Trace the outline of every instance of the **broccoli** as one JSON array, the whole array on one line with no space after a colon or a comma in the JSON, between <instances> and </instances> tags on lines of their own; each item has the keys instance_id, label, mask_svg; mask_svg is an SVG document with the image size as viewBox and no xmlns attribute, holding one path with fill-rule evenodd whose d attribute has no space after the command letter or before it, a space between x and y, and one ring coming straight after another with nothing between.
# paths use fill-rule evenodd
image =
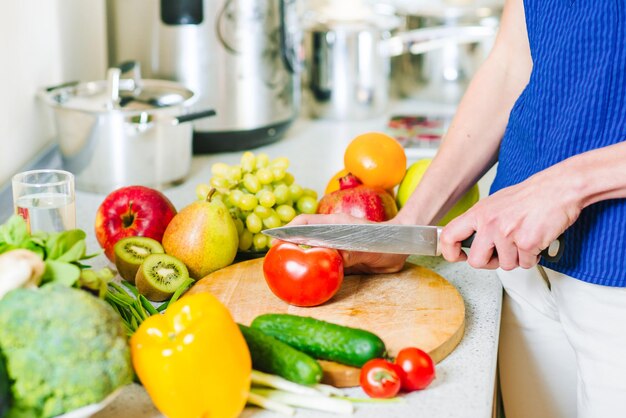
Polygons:
<instances>
[{"instance_id":1,"label":"broccoli","mask_svg":"<svg viewBox=\"0 0 626 418\"><path fill-rule=\"evenodd\" d=\"M6 373L6 367L4 363L4 357L0 351L0 418L5 416L11 404L11 398L9 381L8 376Z\"/></svg>"},{"instance_id":2,"label":"broccoli","mask_svg":"<svg viewBox=\"0 0 626 418\"><path fill-rule=\"evenodd\" d=\"M116 389L131 382L133 375L129 349L121 319L107 303L84 291L54 284L37 289L17 289L10 292L0 301L0 350L4 353L13 399L13 405L8 417L53 417L86 405L99 402Z\"/></svg>"}]
</instances>

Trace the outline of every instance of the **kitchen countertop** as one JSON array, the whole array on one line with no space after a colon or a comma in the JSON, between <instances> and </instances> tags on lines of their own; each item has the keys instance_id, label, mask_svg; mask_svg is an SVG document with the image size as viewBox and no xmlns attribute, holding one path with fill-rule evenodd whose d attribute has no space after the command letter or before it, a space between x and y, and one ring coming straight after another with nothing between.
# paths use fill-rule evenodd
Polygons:
<instances>
[{"instance_id":1,"label":"kitchen countertop","mask_svg":"<svg viewBox=\"0 0 626 418\"><path fill-rule=\"evenodd\" d=\"M466 306L466 325L465 334L459 346L436 367L437 377L428 389L402 396L406 402L383 405L357 405L354 417L405 417L409 416L489 418L493 415L494 390L496 379L496 365L502 289L494 272L473 269L464 263L449 263L438 257L411 257L410 261L431 268L452 283L463 296ZM321 195L328 181L343 165L343 151L354 136L367 131L384 130L388 115L360 122L342 122L299 119L289 130L284 138L272 144L252 150L255 154L265 151L270 157L287 156L291 162L289 171L294 175L297 183L315 190ZM238 162L241 152L194 156L190 174L183 184L163 191L179 209L195 200L195 185L209 181L211 164L219 161L234 164ZM144 390L137 384L125 389L107 408L95 415L96 418L115 418L122 417L149 418L161 416L151 403ZM88 232L88 250L99 249L93 231L96 210L105 196L78 191L76 195L77 226ZM449 106L415 101L404 101L391 107L394 114L413 114L421 112L434 112L451 113L454 109ZM242 417L279 417L280 415L253 408L246 408ZM299 409L297 416L304 417L325 416L323 413ZM93 267L104 267L108 262L103 255L92 262ZM365 396L359 388L345 390L352 396ZM483 195L488 181L483 179L479 184Z\"/></svg>"}]
</instances>

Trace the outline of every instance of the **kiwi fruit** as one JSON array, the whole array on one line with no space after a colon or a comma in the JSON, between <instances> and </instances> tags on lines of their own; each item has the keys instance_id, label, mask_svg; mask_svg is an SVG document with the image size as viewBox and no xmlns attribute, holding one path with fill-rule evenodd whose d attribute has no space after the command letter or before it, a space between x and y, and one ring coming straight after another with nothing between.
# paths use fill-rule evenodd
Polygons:
<instances>
[{"instance_id":1,"label":"kiwi fruit","mask_svg":"<svg viewBox=\"0 0 626 418\"><path fill-rule=\"evenodd\" d=\"M135 277L140 266L147 256L151 254L163 254L164 250L161 244L157 241L148 237L127 237L119 240L114 246L115 260L116 267L121 277L131 283L135 283Z\"/></svg>"},{"instance_id":2,"label":"kiwi fruit","mask_svg":"<svg viewBox=\"0 0 626 418\"><path fill-rule=\"evenodd\" d=\"M152 254L147 257L138 269L135 279L135 283L138 291L151 301L158 302L169 299L180 286L189 279L189 273L187 268L183 262L173 256L165 254Z\"/></svg>"}]
</instances>

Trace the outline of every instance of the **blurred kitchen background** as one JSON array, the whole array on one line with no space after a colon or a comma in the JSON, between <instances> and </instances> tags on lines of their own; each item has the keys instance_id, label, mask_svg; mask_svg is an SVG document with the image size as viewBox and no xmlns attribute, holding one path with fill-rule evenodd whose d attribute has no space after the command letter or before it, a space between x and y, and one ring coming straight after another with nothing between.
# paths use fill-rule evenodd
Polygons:
<instances>
[{"instance_id":1,"label":"blurred kitchen background","mask_svg":"<svg viewBox=\"0 0 626 418\"><path fill-rule=\"evenodd\" d=\"M0 184L6 184L11 175L54 147L57 140L53 113L36 95L41 88L74 81L106 80L108 68L133 61L138 65L122 68L132 77L175 80L198 94L194 109L216 108L218 116L194 122L193 153L211 153L247 149L279 140L298 116L341 121L369 119L385 113L391 101L410 98L454 105L460 97L469 79L491 48L501 10L502 0L389 0L385 1L224 0L2 0L0 27L0 49L3 59L0 68L0 87L3 93L0 108Z\"/></svg>"}]
</instances>

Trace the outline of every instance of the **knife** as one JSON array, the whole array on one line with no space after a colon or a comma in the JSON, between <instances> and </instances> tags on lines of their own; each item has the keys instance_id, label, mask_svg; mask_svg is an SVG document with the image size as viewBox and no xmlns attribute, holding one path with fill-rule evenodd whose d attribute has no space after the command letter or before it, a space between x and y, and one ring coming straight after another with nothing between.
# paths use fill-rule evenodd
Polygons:
<instances>
[{"instance_id":1,"label":"knife","mask_svg":"<svg viewBox=\"0 0 626 418\"><path fill-rule=\"evenodd\" d=\"M305 225L285 226L261 231L269 237L299 244L354 251L384 253L421 255L436 256L441 255L439 240L442 228L434 226L399 225L377 224L324 224L314 225ZM562 235L539 254L544 258L545 261L556 262L561 258L564 248ZM474 234L461 242L463 248L470 248L475 236Z\"/></svg>"}]
</instances>

